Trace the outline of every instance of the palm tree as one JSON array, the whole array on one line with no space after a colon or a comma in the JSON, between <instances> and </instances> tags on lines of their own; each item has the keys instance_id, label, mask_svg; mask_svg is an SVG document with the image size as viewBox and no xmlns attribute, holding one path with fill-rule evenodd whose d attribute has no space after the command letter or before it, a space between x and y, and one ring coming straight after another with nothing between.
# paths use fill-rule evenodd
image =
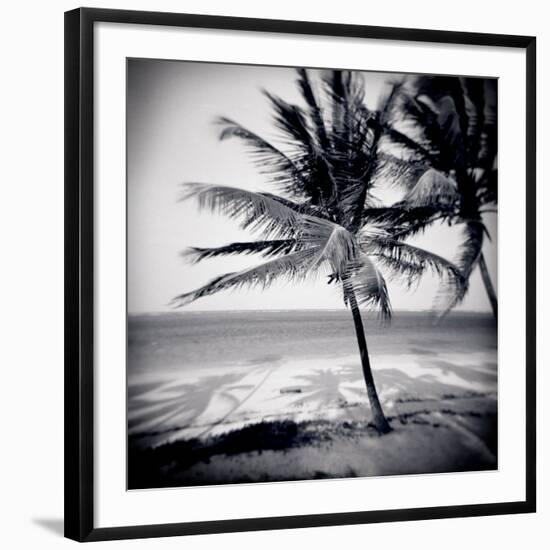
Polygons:
<instances>
[{"instance_id":1,"label":"palm tree","mask_svg":"<svg viewBox=\"0 0 550 550\"><path fill-rule=\"evenodd\" d=\"M485 237L491 238L482 218L483 213L496 212L497 200L497 84L495 79L451 77L422 77L413 77L401 88L391 115L392 123L388 130L395 145L401 148L405 158L400 183L406 187L405 198L389 208L372 208L366 218L391 226L394 237L406 238L439 221L462 226L463 240L455 263L468 281L475 267L479 266L483 282L496 320L498 315L497 297L488 270L482 247ZM464 298L468 286L464 285L446 306L447 312Z\"/></svg>"},{"instance_id":2,"label":"palm tree","mask_svg":"<svg viewBox=\"0 0 550 550\"><path fill-rule=\"evenodd\" d=\"M324 72L315 82L306 70L299 69L297 83L306 107L290 104L264 90L285 148L276 146L232 120L223 117L217 121L221 128L220 139L239 138L249 150L260 171L278 188L280 194L254 192L224 185L186 184L182 199L196 198L200 208L221 213L239 222L241 227L257 235L256 239L246 242L236 242L213 248L192 248L184 253L194 261L235 254L259 254L268 261L242 271L222 274L198 289L177 296L173 303L177 307L224 290L256 286L265 288L280 277L295 283L325 273L329 281L341 285L344 303L351 309L366 387L374 423L379 432L387 433L390 427L380 404L371 367L360 307L367 306L378 309L383 320L391 317L391 308L386 281L380 267L410 283L427 270L432 270L446 279L458 293L463 280L457 268L447 260L394 238L384 228L367 226L365 216L366 208L374 204L373 187L391 173L393 159L382 151L385 122L398 86L383 100L378 110L370 110L364 104L364 82L358 73L339 71Z\"/></svg>"}]
</instances>

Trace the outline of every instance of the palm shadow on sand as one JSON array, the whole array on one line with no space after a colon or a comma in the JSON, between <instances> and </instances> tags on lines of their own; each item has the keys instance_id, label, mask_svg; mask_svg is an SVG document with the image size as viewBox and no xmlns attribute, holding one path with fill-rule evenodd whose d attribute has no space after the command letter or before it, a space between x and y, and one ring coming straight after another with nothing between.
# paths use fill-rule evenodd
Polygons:
<instances>
[{"instance_id":1,"label":"palm shadow on sand","mask_svg":"<svg viewBox=\"0 0 550 550\"><path fill-rule=\"evenodd\" d=\"M389 394L402 399L413 398L418 401L426 400L441 399L451 396L470 395L474 393L480 393L496 391L497 375L496 366L492 363L488 363L481 366L475 365L464 365L458 366L450 362L438 359L427 358L422 361L422 370L432 370L418 375L413 375L408 372L406 364L390 368L383 368L375 370L374 377L382 398ZM360 365L348 364L342 366L343 376L350 380L362 380ZM366 390L361 387L354 386L347 389L362 397Z\"/></svg>"},{"instance_id":2,"label":"palm shadow on sand","mask_svg":"<svg viewBox=\"0 0 550 550\"><path fill-rule=\"evenodd\" d=\"M191 427L201 429L201 416L208 412L207 416L219 407L218 414L204 421L203 431L199 435L205 435L216 426L231 419L232 415L260 388L282 362L282 357L269 356L250 360L248 367L226 373L203 376L192 382L178 383L171 381L139 383L128 386L128 435L163 440L167 434ZM496 391L497 372L495 363L474 364L458 366L450 362L439 359L431 354L419 354L421 360L414 363L396 362L395 367L377 369L373 375L383 401L387 403L435 401ZM293 385L300 390L289 404L292 410L304 408L318 411L322 409L354 405L367 399L360 364L355 362L335 366L331 368L321 368L294 376ZM270 399L284 400L286 396L280 393ZM290 413L282 405L281 415ZM244 379L253 374L251 381Z\"/></svg>"},{"instance_id":3,"label":"palm shadow on sand","mask_svg":"<svg viewBox=\"0 0 550 550\"><path fill-rule=\"evenodd\" d=\"M296 386L300 388L300 396L292 402L291 407L301 407L307 404L318 404L319 409L330 403L347 401L345 393L350 390L349 383L354 383L358 378L362 378L360 370L358 376L350 369L345 368L336 370L328 369L318 369L311 373L295 376Z\"/></svg>"},{"instance_id":4,"label":"palm shadow on sand","mask_svg":"<svg viewBox=\"0 0 550 550\"><path fill-rule=\"evenodd\" d=\"M208 409L215 398L224 400L226 404L225 411L204 430L204 434L217 425L223 422L256 392L281 362L281 356L269 356L262 358L254 359L249 362L251 368L220 375L204 376L191 383L174 384L170 382L139 384L128 386L128 430L132 435L151 436L158 436L164 433L177 431L193 425ZM240 383L250 374L260 374L262 377L259 383ZM153 393L154 399L150 400Z\"/></svg>"},{"instance_id":5,"label":"palm shadow on sand","mask_svg":"<svg viewBox=\"0 0 550 550\"><path fill-rule=\"evenodd\" d=\"M250 386L237 384L245 377L246 372L235 372L221 375L204 376L192 383L173 384L159 383L153 388L148 387L147 393L155 392L155 401L148 401L143 393L129 398L128 406L129 412L128 428L132 431L149 432L159 433L165 430L171 430L191 423L207 410L214 396L221 395L230 400L235 399L228 390L246 389Z\"/></svg>"}]
</instances>

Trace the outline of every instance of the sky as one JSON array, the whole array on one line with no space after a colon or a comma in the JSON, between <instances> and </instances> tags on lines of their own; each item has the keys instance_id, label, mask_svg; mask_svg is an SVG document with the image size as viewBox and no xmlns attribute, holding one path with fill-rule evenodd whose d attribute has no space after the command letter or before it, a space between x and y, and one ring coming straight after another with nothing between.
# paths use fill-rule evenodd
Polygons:
<instances>
[{"instance_id":1,"label":"sky","mask_svg":"<svg viewBox=\"0 0 550 550\"><path fill-rule=\"evenodd\" d=\"M231 118L265 138L276 142L277 134L273 127L268 101L261 91L265 89L292 103L303 104L296 86L295 70L288 68L177 61L132 59L128 61L127 111L128 289L128 310L130 314L171 311L170 300L177 295L197 288L220 274L243 269L261 261L261 257L247 256L210 259L193 265L184 260L179 253L191 246L217 246L240 240L250 240L251 234L239 229L236 222L208 212L199 212L194 201L178 201L184 182L198 182L228 185L255 191L277 192L272 183L257 170L242 143L237 138L219 142L215 119L220 116ZM260 309L339 309L344 307L340 289L319 278L297 285L283 282L274 284L266 290L254 289L222 292L199 300L185 307L188 311ZM393 310L425 310L431 308L438 288L437 277L427 274L416 288L408 289L397 281L388 281ZM409 242L453 260L461 241L460 228L436 225ZM490 305L477 268L471 277L468 295L458 309L474 311L490 311ZM365 72L366 104L373 109L396 74ZM492 239L485 239L484 251L493 283L497 288L497 215L488 213L484 219ZM388 204L400 198L398 190L381 189L377 195Z\"/></svg>"}]
</instances>

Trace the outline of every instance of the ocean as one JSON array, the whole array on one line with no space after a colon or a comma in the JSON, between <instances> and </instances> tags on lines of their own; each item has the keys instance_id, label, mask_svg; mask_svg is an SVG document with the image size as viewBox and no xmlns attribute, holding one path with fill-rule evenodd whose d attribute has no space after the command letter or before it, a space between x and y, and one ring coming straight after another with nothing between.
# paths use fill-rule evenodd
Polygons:
<instances>
[{"instance_id":1,"label":"ocean","mask_svg":"<svg viewBox=\"0 0 550 550\"><path fill-rule=\"evenodd\" d=\"M304 311L241 311L191 312L141 315L131 315L128 319L128 374L130 383L134 376L156 373L184 373L186 369L194 367L208 368L226 365L257 365L283 359L287 360L318 357L327 358L357 353L357 344L350 310L308 310ZM497 331L491 314L453 312L435 325L432 312L396 312L390 324L384 324L371 315L364 315L365 332L371 358L375 363L377 355L414 354L421 356L445 352L450 353L494 352L496 357Z\"/></svg>"}]
</instances>

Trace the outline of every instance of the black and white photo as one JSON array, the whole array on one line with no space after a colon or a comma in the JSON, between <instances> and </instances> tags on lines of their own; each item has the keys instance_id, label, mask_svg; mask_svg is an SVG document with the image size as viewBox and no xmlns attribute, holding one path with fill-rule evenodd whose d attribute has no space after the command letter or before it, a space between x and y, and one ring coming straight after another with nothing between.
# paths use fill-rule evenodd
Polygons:
<instances>
[{"instance_id":1,"label":"black and white photo","mask_svg":"<svg viewBox=\"0 0 550 550\"><path fill-rule=\"evenodd\" d=\"M130 58L127 67L127 488L134 489L496 470L498 466L497 256L498 240L497 79L456 75L398 74L326 68L280 67Z\"/></svg>"}]
</instances>

